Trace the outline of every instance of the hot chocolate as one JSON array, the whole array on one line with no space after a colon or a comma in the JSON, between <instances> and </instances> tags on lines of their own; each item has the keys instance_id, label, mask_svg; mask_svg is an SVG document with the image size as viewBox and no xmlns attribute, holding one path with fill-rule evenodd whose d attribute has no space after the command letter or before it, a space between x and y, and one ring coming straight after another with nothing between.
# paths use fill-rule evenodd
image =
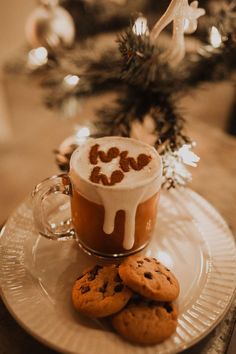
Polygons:
<instances>
[{"instance_id":1,"label":"hot chocolate","mask_svg":"<svg viewBox=\"0 0 236 354\"><path fill-rule=\"evenodd\" d=\"M148 243L155 224L162 174L162 168L161 159L155 149L148 145L134 139L118 137L106 137L97 139L91 139L81 146L73 153L70 164L70 178L72 185L71 207L73 224L79 241L90 251L103 255L116 255L129 254L142 248Z\"/></svg>"}]
</instances>

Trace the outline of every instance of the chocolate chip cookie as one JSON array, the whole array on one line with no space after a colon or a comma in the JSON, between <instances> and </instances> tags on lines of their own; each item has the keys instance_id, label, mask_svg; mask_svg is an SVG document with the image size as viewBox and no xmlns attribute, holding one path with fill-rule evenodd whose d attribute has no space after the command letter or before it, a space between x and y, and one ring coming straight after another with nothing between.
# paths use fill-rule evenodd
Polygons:
<instances>
[{"instance_id":1,"label":"chocolate chip cookie","mask_svg":"<svg viewBox=\"0 0 236 354\"><path fill-rule=\"evenodd\" d=\"M115 330L123 337L132 342L144 345L148 345L160 343L173 334L176 329L177 323L177 310L174 304L167 302L158 302L142 298L137 301L132 301L120 312L112 316L111 322Z\"/></svg>"},{"instance_id":2,"label":"chocolate chip cookie","mask_svg":"<svg viewBox=\"0 0 236 354\"><path fill-rule=\"evenodd\" d=\"M178 296L180 290L178 281L170 270L163 265L154 258L141 256L131 256L126 259L122 263L119 268L119 274L124 283L130 288L134 291L142 295L147 298L159 301L171 301L175 300Z\"/></svg>"},{"instance_id":3,"label":"chocolate chip cookie","mask_svg":"<svg viewBox=\"0 0 236 354\"><path fill-rule=\"evenodd\" d=\"M75 308L81 313L87 316L96 318L108 316L119 311L127 304L133 293L131 290L126 287L119 275L117 265L113 264L114 265L103 266L97 265L84 272L76 281L72 290L72 301Z\"/></svg>"}]
</instances>

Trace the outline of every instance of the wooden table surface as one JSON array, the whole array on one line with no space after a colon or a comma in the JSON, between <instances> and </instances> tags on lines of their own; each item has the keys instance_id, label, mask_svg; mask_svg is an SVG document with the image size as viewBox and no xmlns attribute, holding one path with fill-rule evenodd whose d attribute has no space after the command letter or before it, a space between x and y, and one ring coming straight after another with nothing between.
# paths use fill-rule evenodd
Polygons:
<instances>
[{"instance_id":1,"label":"wooden table surface","mask_svg":"<svg viewBox=\"0 0 236 354\"><path fill-rule=\"evenodd\" d=\"M10 214L40 180L59 172L54 162L53 149L57 147L64 138L72 134L76 122L85 122L94 115L93 108L100 105L108 99L99 97L86 101L84 107L77 119L63 120L57 113L47 111L41 103L41 92L35 87L13 77L7 77L4 85L9 114L9 121L12 132L10 140L0 145L0 168L1 172L0 207L0 224L4 222ZM221 214L226 220L234 234L236 233L236 139L225 133L221 127L226 118L218 117L220 111L223 115L221 105L229 101L229 97L214 97L214 90L210 89L208 93L204 92L205 100L214 102L216 119L214 124L214 119L205 108L206 104L199 107L199 102L205 102L200 93L200 97L198 101L191 97L185 100L186 108L187 128L191 135L197 143L196 152L201 158L199 165L196 169L192 169L193 179L189 186L210 202ZM6 354L45 353L56 353L43 346L21 329L5 308L4 304L0 301L0 352ZM228 343L235 319L234 306L225 321L202 341L186 353L223 353ZM228 113L228 107L223 113Z\"/></svg>"}]
</instances>

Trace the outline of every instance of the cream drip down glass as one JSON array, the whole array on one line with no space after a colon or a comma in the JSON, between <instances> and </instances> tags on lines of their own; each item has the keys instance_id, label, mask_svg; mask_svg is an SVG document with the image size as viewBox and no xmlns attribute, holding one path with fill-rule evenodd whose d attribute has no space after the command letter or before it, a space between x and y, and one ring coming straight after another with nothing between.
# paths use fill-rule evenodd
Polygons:
<instances>
[{"instance_id":1,"label":"cream drip down glass","mask_svg":"<svg viewBox=\"0 0 236 354\"><path fill-rule=\"evenodd\" d=\"M56 176L42 182L36 187L32 195L34 217L36 226L42 235L53 239L67 239L73 236L85 251L101 256L115 257L124 256L139 251L147 245L151 237L155 225L162 178L162 164L160 156L154 148L149 145L134 139L119 137L104 137L96 139L89 139L73 152L70 162L70 172L66 175ZM62 195L70 195L71 216L63 215L65 210L69 211Z\"/></svg>"}]
</instances>

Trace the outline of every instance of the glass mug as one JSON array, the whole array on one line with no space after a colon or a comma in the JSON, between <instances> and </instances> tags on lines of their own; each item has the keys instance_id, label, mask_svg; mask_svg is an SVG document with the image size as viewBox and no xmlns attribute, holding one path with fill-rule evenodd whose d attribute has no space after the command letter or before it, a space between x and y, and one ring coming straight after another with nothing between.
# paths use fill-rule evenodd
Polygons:
<instances>
[{"instance_id":1,"label":"glass mug","mask_svg":"<svg viewBox=\"0 0 236 354\"><path fill-rule=\"evenodd\" d=\"M150 240L155 225L162 178L162 161L156 150L149 145L135 139L111 136L95 139L89 139L75 150L71 156L69 173L52 177L42 182L36 186L32 194L32 205L35 224L40 234L48 238L59 240L74 238L87 253L105 257L118 257L127 255L137 252L145 247Z\"/></svg>"}]
</instances>

